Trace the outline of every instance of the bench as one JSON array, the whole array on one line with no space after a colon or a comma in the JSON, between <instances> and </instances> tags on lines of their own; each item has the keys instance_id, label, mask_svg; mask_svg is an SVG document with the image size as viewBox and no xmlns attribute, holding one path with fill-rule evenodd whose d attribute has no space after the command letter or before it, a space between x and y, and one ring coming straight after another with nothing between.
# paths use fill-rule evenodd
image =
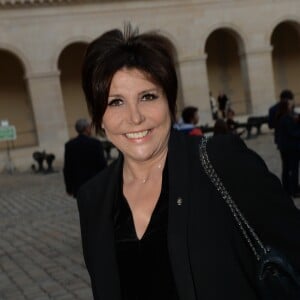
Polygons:
<instances>
[{"instance_id":1,"label":"bench","mask_svg":"<svg viewBox=\"0 0 300 300\"><path fill-rule=\"evenodd\" d=\"M256 130L255 136L256 135L257 136L261 134L261 128L263 124L268 124L268 116L250 116L249 118L248 116L247 122L237 122L236 127L237 128L242 128L246 129L247 135L246 137L247 139L252 137L253 136L252 129L255 128ZM204 133L210 133L214 131L214 126L204 125L199 127L202 131Z\"/></svg>"},{"instance_id":2,"label":"bench","mask_svg":"<svg viewBox=\"0 0 300 300\"><path fill-rule=\"evenodd\" d=\"M247 119L247 122L245 127L247 131L247 138L250 138L252 135L252 128L256 128L256 136L260 135L261 133L261 128L263 124L268 124L268 117L267 115L265 116L252 116Z\"/></svg>"}]
</instances>

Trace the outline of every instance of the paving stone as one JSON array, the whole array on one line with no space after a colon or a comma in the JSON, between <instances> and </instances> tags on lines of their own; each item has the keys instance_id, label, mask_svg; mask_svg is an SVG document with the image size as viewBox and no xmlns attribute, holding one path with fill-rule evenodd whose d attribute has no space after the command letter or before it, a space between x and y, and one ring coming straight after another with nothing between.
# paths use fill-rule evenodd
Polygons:
<instances>
[{"instance_id":1,"label":"paving stone","mask_svg":"<svg viewBox=\"0 0 300 300\"><path fill-rule=\"evenodd\" d=\"M73 299L80 299L73 290L83 289L90 290L90 282L84 263L82 255L78 213L76 201L65 194L62 173L44 175L25 173L16 173L12 175L0 174L0 230L1 234L0 247L0 300L35 299L39 300L58 299L64 300ZM86 300L92 299L91 293L87 294Z\"/></svg>"}]
</instances>

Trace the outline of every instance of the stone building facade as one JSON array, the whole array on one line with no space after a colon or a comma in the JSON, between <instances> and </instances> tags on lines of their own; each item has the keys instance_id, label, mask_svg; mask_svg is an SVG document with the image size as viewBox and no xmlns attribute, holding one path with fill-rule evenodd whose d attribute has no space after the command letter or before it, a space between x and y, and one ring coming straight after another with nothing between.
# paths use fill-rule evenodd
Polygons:
<instances>
[{"instance_id":1,"label":"stone building facade","mask_svg":"<svg viewBox=\"0 0 300 300\"><path fill-rule=\"evenodd\" d=\"M56 165L62 163L64 143L74 135L73 124L77 118L88 116L80 86L80 68L83 55L88 43L105 31L112 28L122 28L124 22L129 21L144 31L152 29L159 29L171 37L178 49L178 71L180 79L179 110L186 105L196 105L200 111L201 123L212 122L208 95L210 90L216 98L219 92L225 92L230 98L233 109L240 115L266 115L269 106L275 102L280 91L285 88L291 88L298 99L300 92L298 81L300 77L300 0L145 0L141 1L67 0L0 0L0 120L7 120L17 128L17 139L11 143L0 142L0 170L4 169L7 158L7 149L9 145L11 158L15 167L20 170L29 169L32 162L32 152L43 150L56 154Z\"/></svg>"}]
</instances>

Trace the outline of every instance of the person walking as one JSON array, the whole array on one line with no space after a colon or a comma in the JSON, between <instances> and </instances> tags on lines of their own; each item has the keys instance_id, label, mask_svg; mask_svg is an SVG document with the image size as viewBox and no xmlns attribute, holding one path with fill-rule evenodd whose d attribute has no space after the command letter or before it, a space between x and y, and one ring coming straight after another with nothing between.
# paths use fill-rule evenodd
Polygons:
<instances>
[{"instance_id":1,"label":"person walking","mask_svg":"<svg viewBox=\"0 0 300 300\"><path fill-rule=\"evenodd\" d=\"M209 93L209 100L211 111L212 119L215 121L220 118L219 117L218 112L219 112L218 107L216 100L211 91Z\"/></svg>"},{"instance_id":2,"label":"person walking","mask_svg":"<svg viewBox=\"0 0 300 300\"><path fill-rule=\"evenodd\" d=\"M84 183L106 167L107 163L104 154L103 148L101 142L91 136L91 124L85 119L78 119L75 124L75 128L78 134L77 136L69 141L65 144L64 161L63 174L67 194L76 198L79 187Z\"/></svg>"},{"instance_id":3,"label":"person walking","mask_svg":"<svg viewBox=\"0 0 300 300\"><path fill-rule=\"evenodd\" d=\"M280 101L277 113L275 117L275 123L276 137L277 145L279 150L282 163L282 183L284 188L292 197L296 197L298 194L299 163L300 141L300 128L299 117L294 115L293 111L294 103L293 99L289 99Z\"/></svg>"},{"instance_id":4,"label":"person walking","mask_svg":"<svg viewBox=\"0 0 300 300\"><path fill-rule=\"evenodd\" d=\"M229 107L229 100L226 94L224 93L220 93L217 98L219 111L221 112L222 116L225 120L226 117L226 114L227 110Z\"/></svg>"},{"instance_id":5,"label":"person walking","mask_svg":"<svg viewBox=\"0 0 300 300\"><path fill-rule=\"evenodd\" d=\"M287 89L283 89L280 94L279 101L275 104L270 107L268 113L268 125L270 129L274 129L274 142L278 147L278 132L276 126L277 121L276 120L278 116L278 113L281 103L287 101L293 101L294 99L294 94L291 90ZM294 113L294 106L290 109L292 109L292 113Z\"/></svg>"}]
</instances>

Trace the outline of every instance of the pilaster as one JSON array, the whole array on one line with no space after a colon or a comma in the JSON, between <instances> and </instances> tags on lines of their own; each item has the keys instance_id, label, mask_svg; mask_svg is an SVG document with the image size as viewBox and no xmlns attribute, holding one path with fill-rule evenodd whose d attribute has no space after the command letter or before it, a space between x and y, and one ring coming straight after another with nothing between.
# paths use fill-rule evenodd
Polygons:
<instances>
[{"instance_id":1,"label":"pilaster","mask_svg":"<svg viewBox=\"0 0 300 300\"><path fill-rule=\"evenodd\" d=\"M190 105L195 106L199 108L200 120L200 124L211 123L212 121L209 100L209 92L206 61L207 55L199 56L187 57L182 57L180 60L180 73L182 86L183 100L183 105L186 106Z\"/></svg>"},{"instance_id":2,"label":"pilaster","mask_svg":"<svg viewBox=\"0 0 300 300\"><path fill-rule=\"evenodd\" d=\"M251 100L251 106L250 113L253 115L258 115L267 114L269 107L276 101L274 81L273 73L272 56L272 47L263 47L265 48L253 49L245 53L247 63L249 83L250 92Z\"/></svg>"},{"instance_id":3,"label":"pilaster","mask_svg":"<svg viewBox=\"0 0 300 300\"><path fill-rule=\"evenodd\" d=\"M56 72L52 72L29 74L26 77L33 110L34 113L40 149L47 152L51 152L58 156L61 160L64 144L68 138L67 124L66 124L63 100L60 82L59 73L57 70Z\"/></svg>"}]
</instances>

